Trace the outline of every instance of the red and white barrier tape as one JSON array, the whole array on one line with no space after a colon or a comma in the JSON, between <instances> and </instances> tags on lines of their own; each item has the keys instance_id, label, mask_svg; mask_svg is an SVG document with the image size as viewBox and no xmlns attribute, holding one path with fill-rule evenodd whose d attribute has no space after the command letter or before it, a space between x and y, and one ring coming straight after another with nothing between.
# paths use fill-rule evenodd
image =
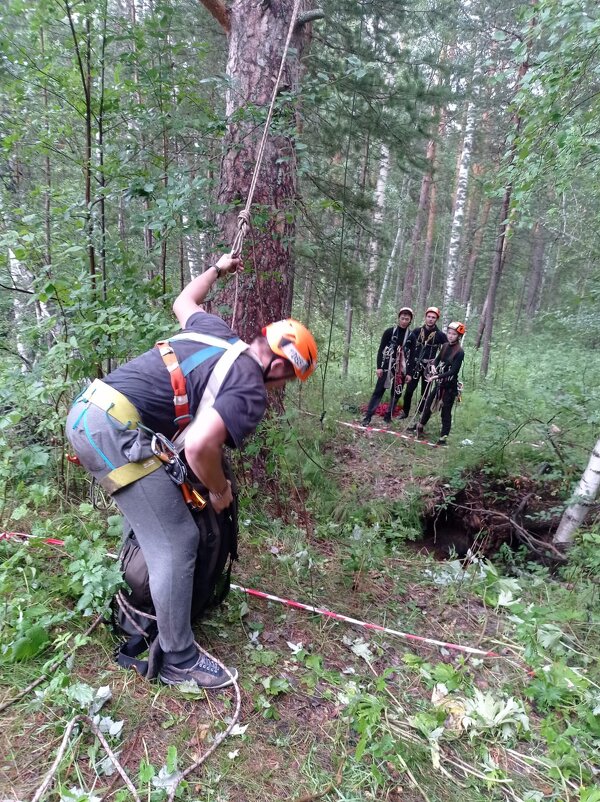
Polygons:
<instances>
[{"instance_id":1,"label":"red and white barrier tape","mask_svg":"<svg viewBox=\"0 0 600 802\"><path fill-rule=\"evenodd\" d=\"M280 597L261 591L243 587L232 583L231 588L258 598L283 604L290 607L303 610L362 627L371 630L388 634L408 640L443 647L450 650L459 651L481 656L498 658L502 656L492 651L486 651L472 647L449 643L435 639L404 632L373 623L362 621L336 612Z\"/></svg>"},{"instance_id":2,"label":"red and white barrier tape","mask_svg":"<svg viewBox=\"0 0 600 802\"><path fill-rule=\"evenodd\" d=\"M384 633L407 640L418 642L445 648L451 650L487 657L500 658L500 655L492 651L488 651L404 632L390 628L374 623L362 621L333 611L278 596L262 591L244 587L233 583L229 586L235 590L261 599L278 603L295 609L299 609L358 626L374 631ZM17 539L37 539L33 535L17 532L1 532L0 540ZM38 538L44 543L61 546L65 544L63 540L52 538ZM115 558L114 554L109 554L110 557Z\"/></svg>"},{"instance_id":3,"label":"red and white barrier tape","mask_svg":"<svg viewBox=\"0 0 600 802\"><path fill-rule=\"evenodd\" d=\"M402 432L398 432L391 429L372 426L363 426L363 425L350 422L333 419L334 422L352 429L368 432L385 433L404 440L429 446L429 447L438 448L437 443L420 439L406 434ZM309 412L306 410L301 410L302 413L313 417L322 417L314 413Z\"/></svg>"}]
</instances>

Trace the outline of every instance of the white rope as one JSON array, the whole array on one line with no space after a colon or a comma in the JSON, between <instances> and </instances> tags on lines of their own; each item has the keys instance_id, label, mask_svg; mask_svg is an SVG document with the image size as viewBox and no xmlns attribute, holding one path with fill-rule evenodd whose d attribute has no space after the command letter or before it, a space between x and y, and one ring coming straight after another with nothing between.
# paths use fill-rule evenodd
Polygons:
<instances>
[{"instance_id":1,"label":"white rope","mask_svg":"<svg viewBox=\"0 0 600 802\"><path fill-rule=\"evenodd\" d=\"M266 146L266 142L271 122L279 88L291 40L296 24L301 0L295 0L289 27L280 65L274 88L260 144L257 152L255 165L244 209L238 214L238 230L233 242L230 255L235 258L239 258L242 250L244 240L250 228L250 211Z\"/></svg>"}]
</instances>

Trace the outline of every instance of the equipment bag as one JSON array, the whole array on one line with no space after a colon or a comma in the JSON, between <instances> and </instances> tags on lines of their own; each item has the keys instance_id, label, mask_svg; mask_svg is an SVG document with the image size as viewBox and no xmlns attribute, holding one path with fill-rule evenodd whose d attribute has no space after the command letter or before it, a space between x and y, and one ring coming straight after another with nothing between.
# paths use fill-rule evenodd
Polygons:
<instances>
[{"instance_id":1,"label":"equipment bag","mask_svg":"<svg viewBox=\"0 0 600 802\"><path fill-rule=\"evenodd\" d=\"M123 577L129 588L120 591L112 600L112 623L117 636L124 639L115 651L116 660L122 667L133 668L148 679L158 676L162 655L158 640L154 606L150 593L148 569L140 546L134 532L130 530L125 536L120 555ZM225 465L225 475L231 480L234 500L230 507L219 514L215 513L209 502L203 510L190 510L200 533L195 571L191 615L192 623L200 619L205 612L220 605L229 593L232 562L237 559L238 516L237 492L229 466ZM140 659L147 650L147 659Z\"/></svg>"}]
</instances>

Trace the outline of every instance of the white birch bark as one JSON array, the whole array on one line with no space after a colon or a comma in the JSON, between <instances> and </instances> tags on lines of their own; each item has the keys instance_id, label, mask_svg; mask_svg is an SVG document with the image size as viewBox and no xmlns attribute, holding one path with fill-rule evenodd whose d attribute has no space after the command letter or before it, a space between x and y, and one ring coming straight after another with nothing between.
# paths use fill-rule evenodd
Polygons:
<instances>
[{"instance_id":1,"label":"white birch bark","mask_svg":"<svg viewBox=\"0 0 600 802\"><path fill-rule=\"evenodd\" d=\"M455 200L455 205L449 240L444 297L444 311L448 311L455 294L459 254L465 214L471 158L477 117L476 110L477 88L476 79L481 69L477 66L474 71L473 96L468 106L466 115L462 150L458 170Z\"/></svg>"},{"instance_id":2,"label":"white birch bark","mask_svg":"<svg viewBox=\"0 0 600 802\"><path fill-rule=\"evenodd\" d=\"M392 249L387 264L377 304L377 310L381 308L385 297L394 265L398 262L401 257L401 252L403 248L404 231L404 227L399 210L396 233Z\"/></svg>"},{"instance_id":3,"label":"white birch bark","mask_svg":"<svg viewBox=\"0 0 600 802\"><path fill-rule=\"evenodd\" d=\"M398 265L402 257L405 241L405 228L403 220L403 213L405 208L409 190L409 179L405 177L402 184L398 206L396 234L390 255L387 264L377 304L377 310L381 309L393 272L394 265Z\"/></svg>"},{"instance_id":4,"label":"white birch bark","mask_svg":"<svg viewBox=\"0 0 600 802\"><path fill-rule=\"evenodd\" d=\"M385 195L390 166L390 155L389 148L382 143L378 176L374 198L373 228L374 234L369 244L369 257L367 271L367 308L370 312L375 306L375 281L380 251L380 229L383 218Z\"/></svg>"},{"instance_id":5,"label":"white birch bark","mask_svg":"<svg viewBox=\"0 0 600 802\"><path fill-rule=\"evenodd\" d=\"M600 439L598 439L590 456L588 464L576 488L571 502L565 510L553 539L555 545L569 546L572 542L576 531L583 522L600 489Z\"/></svg>"}]
</instances>

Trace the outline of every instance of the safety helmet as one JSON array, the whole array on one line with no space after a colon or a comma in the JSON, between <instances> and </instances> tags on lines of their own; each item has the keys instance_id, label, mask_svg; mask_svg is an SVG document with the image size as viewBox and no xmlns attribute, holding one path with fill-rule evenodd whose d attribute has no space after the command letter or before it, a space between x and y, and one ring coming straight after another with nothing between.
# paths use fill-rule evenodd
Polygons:
<instances>
[{"instance_id":1,"label":"safety helmet","mask_svg":"<svg viewBox=\"0 0 600 802\"><path fill-rule=\"evenodd\" d=\"M455 321L448 324L447 328L453 330L457 332L459 336L463 336L466 331L465 325L461 322Z\"/></svg>"},{"instance_id":2,"label":"safety helmet","mask_svg":"<svg viewBox=\"0 0 600 802\"><path fill-rule=\"evenodd\" d=\"M405 306L400 309L398 313L398 316L404 313L409 314L411 318L411 321L414 317L414 313L413 310L409 307Z\"/></svg>"},{"instance_id":3,"label":"safety helmet","mask_svg":"<svg viewBox=\"0 0 600 802\"><path fill-rule=\"evenodd\" d=\"M316 367L318 354L315 339L309 330L301 323L293 319L285 319L270 324L262 328L262 333L266 338L272 352L287 360L292 364L295 374L300 380L305 381L312 374Z\"/></svg>"},{"instance_id":4,"label":"safety helmet","mask_svg":"<svg viewBox=\"0 0 600 802\"><path fill-rule=\"evenodd\" d=\"M440 309L434 306L432 306L426 309L425 315L426 315L430 313L434 313L437 317L439 319L441 315Z\"/></svg>"}]
</instances>

